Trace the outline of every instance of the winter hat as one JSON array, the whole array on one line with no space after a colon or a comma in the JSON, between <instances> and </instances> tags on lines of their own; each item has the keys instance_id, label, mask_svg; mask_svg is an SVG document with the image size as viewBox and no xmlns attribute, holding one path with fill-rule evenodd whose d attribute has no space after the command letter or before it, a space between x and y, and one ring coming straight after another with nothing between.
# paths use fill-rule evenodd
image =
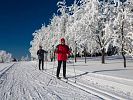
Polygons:
<instances>
[{"instance_id":1,"label":"winter hat","mask_svg":"<svg viewBox=\"0 0 133 100\"><path fill-rule=\"evenodd\" d=\"M39 44L39 48L42 48L41 44L40 46Z\"/></svg>"},{"instance_id":2,"label":"winter hat","mask_svg":"<svg viewBox=\"0 0 133 100\"><path fill-rule=\"evenodd\" d=\"M61 42L65 42L65 39L63 38L61 38Z\"/></svg>"}]
</instances>

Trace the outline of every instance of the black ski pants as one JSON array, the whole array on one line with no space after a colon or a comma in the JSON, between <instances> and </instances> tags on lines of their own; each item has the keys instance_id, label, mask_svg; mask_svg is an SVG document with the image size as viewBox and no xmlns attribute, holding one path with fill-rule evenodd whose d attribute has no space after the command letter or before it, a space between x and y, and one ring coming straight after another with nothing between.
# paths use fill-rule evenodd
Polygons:
<instances>
[{"instance_id":1,"label":"black ski pants","mask_svg":"<svg viewBox=\"0 0 133 100\"><path fill-rule=\"evenodd\" d=\"M63 62L63 77L66 77L66 61L62 61L58 61L58 64L56 76L59 77L61 65L62 63Z\"/></svg>"},{"instance_id":2,"label":"black ski pants","mask_svg":"<svg viewBox=\"0 0 133 100\"><path fill-rule=\"evenodd\" d=\"M41 70L41 63L42 65L42 70L44 70L44 59L39 59L39 70Z\"/></svg>"}]
</instances>

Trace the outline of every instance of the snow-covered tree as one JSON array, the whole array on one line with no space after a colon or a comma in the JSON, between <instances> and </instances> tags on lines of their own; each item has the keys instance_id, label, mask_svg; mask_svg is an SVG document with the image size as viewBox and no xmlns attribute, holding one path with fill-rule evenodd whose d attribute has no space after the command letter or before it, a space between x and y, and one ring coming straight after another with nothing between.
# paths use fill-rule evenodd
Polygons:
<instances>
[{"instance_id":1,"label":"snow-covered tree","mask_svg":"<svg viewBox=\"0 0 133 100\"><path fill-rule=\"evenodd\" d=\"M11 62L12 58L12 54L5 52L7 51L1 50L0 51L0 62L4 63L5 62Z\"/></svg>"},{"instance_id":2,"label":"snow-covered tree","mask_svg":"<svg viewBox=\"0 0 133 100\"><path fill-rule=\"evenodd\" d=\"M133 46L132 41L133 43L132 35L130 34L133 34L133 1L131 0L126 1L128 2L120 2L118 6L116 8L117 17L115 19L113 24L114 30L114 45L118 47L120 52L118 53L121 53L123 57L124 61L124 67L126 67L126 59L125 54L133 55L132 54L133 50Z\"/></svg>"},{"instance_id":3,"label":"snow-covered tree","mask_svg":"<svg viewBox=\"0 0 133 100\"><path fill-rule=\"evenodd\" d=\"M31 58L35 59L33 58L37 59L37 51L39 48L39 46L44 46L42 45L46 42L43 43L43 40L47 38L44 38L44 34L47 29L45 26L42 26L41 29L37 30L33 33L33 37L34 37L32 41L30 43L32 46L29 50L31 54ZM45 47L46 47L46 46L45 45Z\"/></svg>"},{"instance_id":4,"label":"snow-covered tree","mask_svg":"<svg viewBox=\"0 0 133 100\"><path fill-rule=\"evenodd\" d=\"M100 2L97 0L81 0L77 1L75 0L73 4L69 6L67 6L65 0L58 2L57 5L59 8L57 11L57 15L53 13L53 17L50 21L49 25L45 26L45 25L41 27L42 28L38 30L33 33L34 38L31 42L32 47L30 48L30 52L32 57L37 58L36 52L38 49L38 45L42 45L43 48L49 52L53 52L56 45L60 42L60 38L64 37L66 40L66 42L75 54L75 56L77 52L80 52L85 51L90 53L91 54L98 52L101 52L102 56L102 63L104 63L104 56L108 49L110 45L113 45L117 39L118 35L116 34L119 30L117 25L115 24L118 20L121 17L118 17L120 12L119 12L118 8L120 8L121 4L122 3L118 0L100 0ZM129 31L126 37L129 38L130 42L128 43L132 44L132 40L131 31L129 34ZM133 46L128 44L128 49L130 46L129 52L128 54L132 55L132 50L131 47ZM130 20L130 26L132 22L132 17L128 17ZM129 8L133 8L131 3ZM132 16L131 12L129 16ZM133 28L131 27L130 31Z\"/></svg>"},{"instance_id":5,"label":"snow-covered tree","mask_svg":"<svg viewBox=\"0 0 133 100\"><path fill-rule=\"evenodd\" d=\"M83 17L81 23L84 25L82 25L85 29L81 32L83 36L82 37L85 45L87 45L88 52L89 51L94 52L98 51L96 52L101 52L102 56L102 63L105 63L104 59L105 51L107 51L108 47L108 46L111 42L112 34L112 22L110 22L114 19L114 15L112 13L113 9L114 10L112 6L107 3L99 2L96 0L82 0L83 4L82 6L84 7L85 11L85 13Z\"/></svg>"},{"instance_id":6,"label":"snow-covered tree","mask_svg":"<svg viewBox=\"0 0 133 100\"><path fill-rule=\"evenodd\" d=\"M29 61L30 59L28 55L26 57L22 56L21 59L21 61Z\"/></svg>"}]
</instances>

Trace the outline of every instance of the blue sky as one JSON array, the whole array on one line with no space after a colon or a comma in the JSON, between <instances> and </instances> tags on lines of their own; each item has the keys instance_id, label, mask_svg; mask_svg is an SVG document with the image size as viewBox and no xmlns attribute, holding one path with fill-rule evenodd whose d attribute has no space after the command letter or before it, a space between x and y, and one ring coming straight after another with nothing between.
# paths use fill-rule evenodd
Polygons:
<instances>
[{"instance_id":1,"label":"blue sky","mask_svg":"<svg viewBox=\"0 0 133 100\"><path fill-rule=\"evenodd\" d=\"M30 53L29 52L28 50L30 47L30 41L33 39L32 34L35 30L39 29L44 23L47 25L52 17L53 13L55 13L57 12L57 8L56 3L61 0L0 0L0 50L4 50L13 54L13 57L20 58L22 57L20 56L25 56ZM74 0L66 0L67 4L69 4L73 3Z\"/></svg>"}]
</instances>

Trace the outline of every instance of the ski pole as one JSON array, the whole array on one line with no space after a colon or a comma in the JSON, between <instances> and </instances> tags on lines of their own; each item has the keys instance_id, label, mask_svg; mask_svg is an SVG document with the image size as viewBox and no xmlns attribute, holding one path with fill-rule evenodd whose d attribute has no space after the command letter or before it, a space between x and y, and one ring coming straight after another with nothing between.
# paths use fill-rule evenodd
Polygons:
<instances>
[{"instance_id":1,"label":"ski pole","mask_svg":"<svg viewBox=\"0 0 133 100\"><path fill-rule=\"evenodd\" d=\"M52 80L54 70L55 62L54 60L52 72L52 76L47 85L47 87Z\"/></svg>"},{"instance_id":2,"label":"ski pole","mask_svg":"<svg viewBox=\"0 0 133 100\"><path fill-rule=\"evenodd\" d=\"M36 59L36 68L34 69L38 69L38 61Z\"/></svg>"},{"instance_id":3,"label":"ski pole","mask_svg":"<svg viewBox=\"0 0 133 100\"><path fill-rule=\"evenodd\" d=\"M75 76L74 75L75 78L75 84L76 82L76 74L74 62L73 61L73 65Z\"/></svg>"},{"instance_id":4,"label":"ski pole","mask_svg":"<svg viewBox=\"0 0 133 100\"><path fill-rule=\"evenodd\" d=\"M46 71L47 69L47 59L46 61Z\"/></svg>"},{"instance_id":5,"label":"ski pole","mask_svg":"<svg viewBox=\"0 0 133 100\"><path fill-rule=\"evenodd\" d=\"M46 71L47 69L47 53L45 53L45 57L46 67Z\"/></svg>"},{"instance_id":6,"label":"ski pole","mask_svg":"<svg viewBox=\"0 0 133 100\"><path fill-rule=\"evenodd\" d=\"M52 75L53 75L55 63L55 52L53 51L54 55L54 61L53 66ZM54 46L53 44L53 49L54 51Z\"/></svg>"}]
</instances>

